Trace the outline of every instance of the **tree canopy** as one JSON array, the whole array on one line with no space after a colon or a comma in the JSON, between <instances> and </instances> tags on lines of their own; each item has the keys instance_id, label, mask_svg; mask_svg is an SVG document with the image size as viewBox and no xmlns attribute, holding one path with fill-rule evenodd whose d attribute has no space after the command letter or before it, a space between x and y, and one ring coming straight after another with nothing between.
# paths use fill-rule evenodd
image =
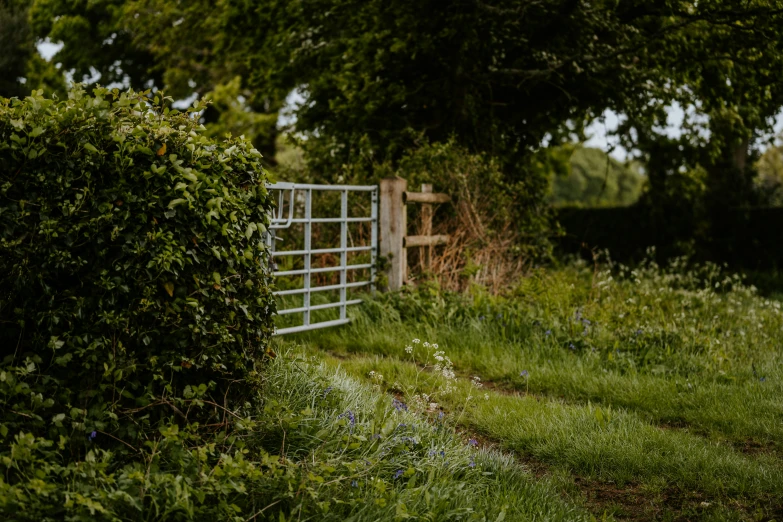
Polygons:
<instances>
[{"instance_id":1,"label":"tree canopy","mask_svg":"<svg viewBox=\"0 0 783 522\"><path fill-rule=\"evenodd\" d=\"M102 83L123 82L131 86L161 88L175 97L210 94L225 97L204 115L205 122L222 131L248 132L269 158L274 148L276 115L287 95L297 88L305 101L296 111L296 132L308 138L304 143L310 165L335 175L345 165L396 162L416 143L453 141L471 151L499 159L509 180L540 188L535 156L541 148L581 139L584 125L609 109L626 118L618 131L625 147L638 152L649 173L651 190L662 192L667 179L683 168L705 167L716 191L737 197L726 204L748 197L758 137L770 129L771 119L783 105L783 89L775 74L783 68L783 51L777 29L783 22L783 0L631 0L455 0L446 4L433 0L387 2L380 0L234 0L178 2L151 0L34 0L29 15L31 34L65 44L54 60L78 79L98 72ZM697 116L685 121L683 138L671 139L660 131L668 106L676 102Z\"/></svg>"},{"instance_id":2,"label":"tree canopy","mask_svg":"<svg viewBox=\"0 0 783 522\"><path fill-rule=\"evenodd\" d=\"M572 153L568 172L563 175L553 175L551 179L551 193L550 200L556 205L615 206L627 206L636 202L640 196L645 179L639 171L638 164L623 164L599 149L586 147L578 147Z\"/></svg>"}]
</instances>

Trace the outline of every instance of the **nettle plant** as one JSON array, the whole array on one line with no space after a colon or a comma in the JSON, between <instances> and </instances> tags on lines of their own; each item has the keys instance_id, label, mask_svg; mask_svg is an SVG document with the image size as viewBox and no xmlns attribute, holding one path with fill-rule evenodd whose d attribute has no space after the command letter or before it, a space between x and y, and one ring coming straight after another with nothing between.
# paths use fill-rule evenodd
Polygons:
<instances>
[{"instance_id":1,"label":"nettle plant","mask_svg":"<svg viewBox=\"0 0 783 522\"><path fill-rule=\"evenodd\" d=\"M258 365L273 330L274 299L269 289L268 256L262 237L272 203L266 189L260 154L245 139L210 140L198 120L199 105L183 112L170 109L171 100L157 95L95 88L90 96L78 85L65 100L44 99L40 92L24 99L0 99L0 344L3 356L0 371L0 450L23 433L56 441L68 457L78 459L94 444L132 452L165 422L222 430L257 389Z\"/></svg>"}]
</instances>

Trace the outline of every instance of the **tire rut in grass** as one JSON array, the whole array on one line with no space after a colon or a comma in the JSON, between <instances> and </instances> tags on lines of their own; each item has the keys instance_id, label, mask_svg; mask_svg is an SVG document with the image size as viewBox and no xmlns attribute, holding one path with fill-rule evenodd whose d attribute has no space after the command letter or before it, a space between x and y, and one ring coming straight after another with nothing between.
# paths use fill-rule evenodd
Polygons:
<instances>
[{"instance_id":1,"label":"tire rut in grass","mask_svg":"<svg viewBox=\"0 0 783 522\"><path fill-rule=\"evenodd\" d=\"M467 433L481 436L482 440L515 455L521 464L539 478L549 477L553 468L558 473L566 473L576 496L571 501L581 503L599 518L605 513L613 514L616 518L630 520L693 520L712 516L716 512L736 516L745 519L754 519L753 514L760 513L767 520L782 510L781 501L763 490L752 493L726 493L702 491L698 484L671 486L660 483L664 476L651 475L643 484L636 484L626 481L620 485L610 479L598 480L592 477L576 475L567 462L548 462L544 459L537 458L523 448L486 433L479 435L481 428L472 424L459 426ZM486 380L483 384L487 390L514 400L534 400L538 402L552 402L554 398L546 396L535 396ZM681 426L657 426L644 421L649 427L664 431L678 432L678 436L690 430ZM360 356L344 357L340 360L353 359L359 363L370 358ZM563 407L581 406L585 404L570 404L566 401L560 401ZM386 364L395 363L387 358ZM651 483L659 484L656 488Z\"/></svg>"}]
</instances>

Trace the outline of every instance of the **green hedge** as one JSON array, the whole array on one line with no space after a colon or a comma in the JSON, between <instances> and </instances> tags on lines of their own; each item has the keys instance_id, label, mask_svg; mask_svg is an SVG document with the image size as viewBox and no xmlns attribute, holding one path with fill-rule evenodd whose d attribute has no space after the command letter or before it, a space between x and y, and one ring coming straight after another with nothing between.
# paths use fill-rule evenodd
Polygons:
<instances>
[{"instance_id":1,"label":"green hedge","mask_svg":"<svg viewBox=\"0 0 783 522\"><path fill-rule=\"evenodd\" d=\"M67 462L80 460L100 440L100 447L122 453L149 441L170 418L188 426L225 423L227 409L236 409L257 388L257 365L271 335L274 306L266 268L268 255L261 237L267 225L271 201L265 187L260 155L244 138L215 142L205 137L194 109L182 113L168 109L172 100L149 94L95 88L90 96L78 87L63 101L44 99L39 93L20 101L0 99L0 344L3 354L0 372L0 454L18 437L42 437L59 445L59 458ZM22 480L10 467L5 479Z\"/></svg>"},{"instance_id":2,"label":"green hedge","mask_svg":"<svg viewBox=\"0 0 783 522\"><path fill-rule=\"evenodd\" d=\"M710 261L727 264L735 270L774 270L783 267L783 207L762 207L715 211L709 219L698 215L694 209L677 206L656 210L644 205L636 205L628 207L590 208L562 208L557 210L557 218L564 232L558 243L559 252L589 256L592 249L608 249L613 259L625 262L636 262L646 256L647 249L654 246L660 260L679 255L688 255L697 261Z\"/></svg>"}]
</instances>

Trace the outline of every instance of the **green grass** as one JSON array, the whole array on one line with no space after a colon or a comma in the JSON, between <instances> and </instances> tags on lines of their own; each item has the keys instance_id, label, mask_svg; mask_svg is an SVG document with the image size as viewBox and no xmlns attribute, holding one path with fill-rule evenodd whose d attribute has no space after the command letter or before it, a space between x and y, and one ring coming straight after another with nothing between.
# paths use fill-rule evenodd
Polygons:
<instances>
[{"instance_id":1,"label":"green grass","mask_svg":"<svg viewBox=\"0 0 783 522\"><path fill-rule=\"evenodd\" d=\"M558 270L538 272L500 299L477 290L467 296L446 295L428 287L395 296L378 296L354 312L355 322L347 327L306 334L284 341L301 343L312 353L331 353L324 359L363 379L371 369L384 375L383 387L410 402L414 393L432 393L452 424L484 437L491 445L545 466L548 477L561 476L560 496L570 483L575 503L589 506L598 517L607 511L622 517L748 519L780 515L783 495L783 378L782 363L783 319L780 302L759 297L753 288L711 266L690 269L680 261L665 269L650 264L633 271L621 266L589 267L578 263ZM435 342L448 354L459 377L454 391L443 395L434 384L411 386L419 372L403 349L415 337ZM646 498L645 507L612 508L612 501L594 501L595 488L617 488L616 494ZM465 409L469 377L475 375L490 383L487 400L471 400ZM671 497L683 500L670 510Z\"/></svg>"},{"instance_id":2,"label":"green grass","mask_svg":"<svg viewBox=\"0 0 783 522\"><path fill-rule=\"evenodd\" d=\"M585 510L559 497L557 481L536 479L509 456L492 449L476 449L446 424L394 408L390 397L327 365L303 358L295 351L285 351L265 372L265 412L270 428L261 433L257 442L271 454L282 456L305 469L309 478L304 496L297 494L302 503L324 505L319 520L371 521L409 518L426 520L590 520ZM295 502L288 510L290 519L296 520L297 510Z\"/></svg>"}]
</instances>

